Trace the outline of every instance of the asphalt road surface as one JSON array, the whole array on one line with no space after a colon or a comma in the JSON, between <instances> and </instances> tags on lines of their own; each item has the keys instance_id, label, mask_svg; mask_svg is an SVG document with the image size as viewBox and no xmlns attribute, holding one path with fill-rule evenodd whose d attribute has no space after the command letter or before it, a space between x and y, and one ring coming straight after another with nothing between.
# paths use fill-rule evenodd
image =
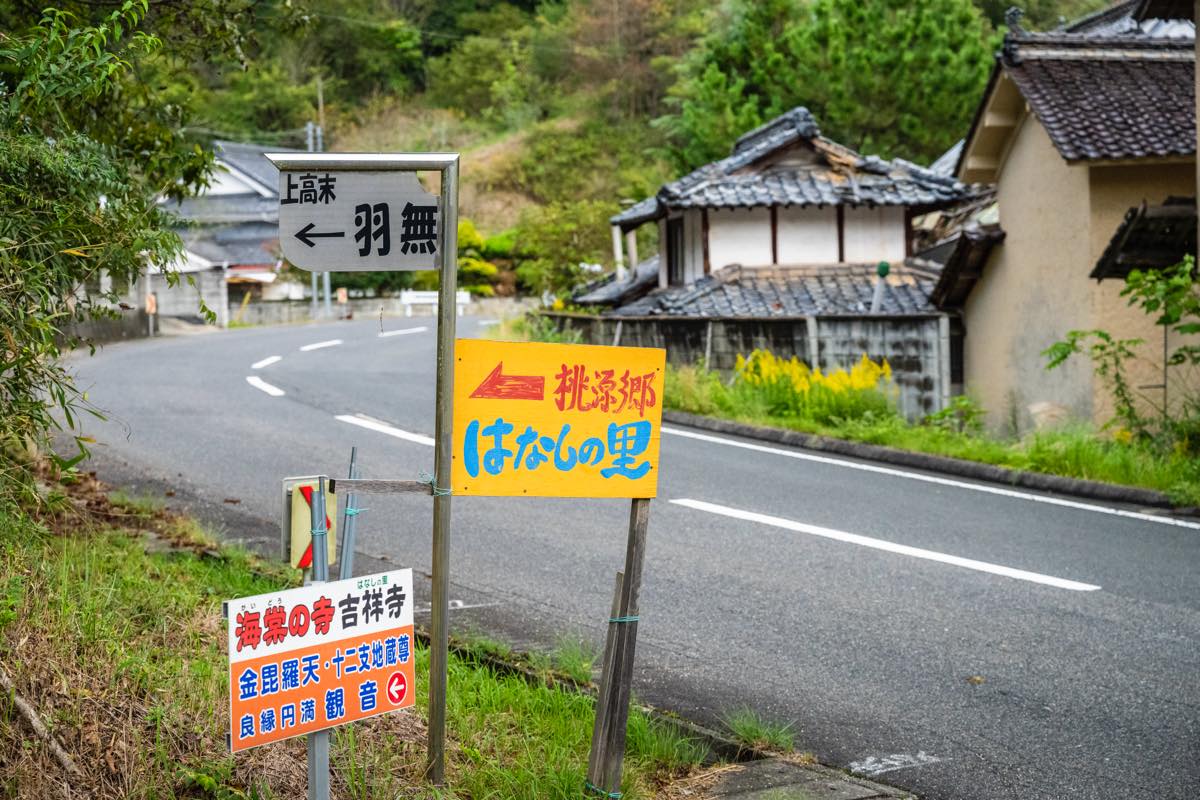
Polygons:
<instances>
[{"instance_id":1,"label":"asphalt road surface","mask_svg":"<svg viewBox=\"0 0 1200 800\"><path fill-rule=\"evenodd\" d=\"M729 710L748 705L765 718L790 725L798 744L822 761L941 799L1195 798L1200 779L1200 523L1183 520L705 434L668 425L664 430L658 500L652 502L635 680L638 697L715 726ZM113 345L75 362L80 383L110 420L89 422L101 477L162 495L223 529L225 536L269 548L278 541L279 479L290 474L344 474L351 445L358 445L364 477L411 479L432 468L434 320L414 318L254 329ZM601 643L615 573L623 564L628 501L458 498L453 504L451 570L454 625L523 645L544 647L567 635ZM372 497L360 519L357 572L405 565L429 573L431 505L427 497ZM478 334L480 321L460 319L460 337Z\"/></svg>"}]
</instances>

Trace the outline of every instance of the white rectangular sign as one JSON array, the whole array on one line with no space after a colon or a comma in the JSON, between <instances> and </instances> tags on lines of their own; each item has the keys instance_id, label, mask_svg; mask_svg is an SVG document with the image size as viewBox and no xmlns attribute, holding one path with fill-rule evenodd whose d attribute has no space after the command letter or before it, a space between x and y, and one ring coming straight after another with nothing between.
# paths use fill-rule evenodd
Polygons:
<instances>
[{"instance_id":1,"label":"white rectangular sign","mask_svg":"<svg viewBox=\"0 0 1200 800\"><path fill-rule=\"evenodd\" d=\"M438 199L423 188L412 171L344 171L306 168L280 171L279 237L284 257L296 267L313 271L359 271L430 270L438 268L438 234L442 216Z\"/></svg>"},{"instance_id":2,"label":"white rectangular sign","mask_svg":"<svg viewBox=\"0 0 1200 800\"><path fill-rule=\"evenodd\" d=\"M227 605L229 637L230 745L234 752L413 706L415 698L415 646L413 624L412 569L405 569L229 601Z\"/></svg>"}]
</instances>

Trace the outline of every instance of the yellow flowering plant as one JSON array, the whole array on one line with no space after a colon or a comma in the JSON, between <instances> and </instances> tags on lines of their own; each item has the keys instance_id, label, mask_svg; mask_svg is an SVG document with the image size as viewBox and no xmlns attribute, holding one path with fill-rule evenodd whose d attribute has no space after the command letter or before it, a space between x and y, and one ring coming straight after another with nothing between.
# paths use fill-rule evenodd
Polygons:
<instances>
[{"instance_id":1,"label":"yellow flowering plant","mask_svg":"<svg viewBox=\"0 0 1200 800\"><path fill-rule=\"evenodd\" d=\"M764 349L755 349L749 357L737 356L732 390L746 400L760 402L770 415L811 419L818 422L827 422L836 419L856 419L868 414L885 415L894 413L892 400L895 394L891 368L885 358L875 363L865 353L849 370L841 368L825 372L814 370L794 356L787 360Z\"/></svg>"}]
</instances>

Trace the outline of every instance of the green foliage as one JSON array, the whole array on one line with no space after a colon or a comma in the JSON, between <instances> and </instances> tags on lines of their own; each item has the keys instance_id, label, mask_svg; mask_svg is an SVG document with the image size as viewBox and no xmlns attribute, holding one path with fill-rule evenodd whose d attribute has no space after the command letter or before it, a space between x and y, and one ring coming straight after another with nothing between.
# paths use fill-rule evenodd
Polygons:
<instances>
[{"instance_id":1,"label":"green foliage","mask_svg":"<svg viewBox=\"0 0 1200 800\"><path fill-rule=\"evenodd\" d=\"M521 156L501 178L501 185L524 193L542 203L564 203L581 200L641 199L654 193L670 176L667 166L648 152L661 142L661 135L641 122L616 123L600 116L575 125L554 121L535 126L528 133Z\"/></svg>"},{"instance_id":2,"label":"green foliage","mask_svg":"<svg viewBox=\"0 0 1200 800\"><path fill-rule=\"evenodd\" d=\"M1064 340L1055 343L1041 354L1047 358L1047 369L1054 369L1076 354L1085 354L1092 360L1094 371L1108 387L1114 403L1114 422L1139 439L1156 443L1160 448L1200 455L1200 393L1185 380L1178 381L1184 393L1170 405L1141 394L1127 376L1128 364L1137 358L1137 347L1145 343L1140 339L1117 339L1106 331L1097 329L1088 331L1070 330ZM1154 317L1154 323L1182 337L1200 336L1200 285L1193 256L1187 255L1179 264L1160 270L1132 270L1120 295L1131 305ZM1164 380L1170 383L1170 372L1200 366L1200 345L1192 338L1186 338L1165 356ZM1157 412L1151 416L1144 412L1149 407Z\"/></svg>"},{"instance_id":3,"label":"green foliage","mask_svg":"<svg viewBox=\"0 0 1200 800\"><path fill-rule=\"evenodd\" d=\"M612 201L585 200L554 203L529 209L522 216L518 225L516 239L520 250L534 255L518 264L517 275L522 285L529 290L539 293L565 294L578 286L585 278L580 263L607 263L611 257L608 220L620 207Z\"/></svg>"},{"instance_id":4,"label":"green foliage","mask_svg":"<svg viewBox=\"0 0 1200 800\"><path fill-rule=\"evenodd\" d=\"M527 35L503 37L472 36L465 39L451 53L430 60L428 70L430 99L443 106L479 116L492 123L505 127L517 127L540 118L544 114L539 102L539 86L531 78L531 53Z\"/></svg>"},{"instance_id":5,"label":"green foliage","mask_svg":"<svg viewBox=\"0 0 1200 800\"><path fill-rule=\"evenodd\" d=\"M824 135L864 152L927 161L937 156L965 132L986 81L995 42L986 22L968 0L934 0L916 4L892 0L764 0L735 0L702 43L685 60L672 94L677 112L660 120L676 145L679 166L688 169L727 154L735 136L799 104L813 111Z\"/></svg>"},{"instance_id":6,"label":"green foliage","mask_svg":"<svg viewBox=\"0 0 1200 800\"><path fill-rule=\"evenodd\" d=\"M957 395L952 398L947 406L939 411L925 417L924 424L961 434L968 434L977 435L983 433L985 411L976 400L966 395Z\"/></svg>"},{"instance_id":7,"label":"green foliage","mask_svg":"<svg viewBox=\"0 0 1200 800\"><path fill-rule=\"evenodd\" d=\"M1116 418L1129 430L1142 437L1151 437L1151 432L1138 407L1139 399L1126 374L1127 362L1136 357L1135 348L1145 343L1140 339L1117 339L1102 329L1090 330L1070 330L1064 340L1055 343L1041 353L1047 360L1047 369L1055 369L1067 361L1072 355L1086 353L1093 363L1095 371L1108 385L1113 396Z\"/></svg>"},{"instance_id":8,"label":"green foliage","mask_svg":"<svg viewBox=\"0 0 1200 800\"><path fill-rule=\"evenodd\" d=\"M1155 324L1166 327L1182 336L1200 335L1200 282L1198 278L1194 255L1186 255L1179 264L1160 270L1132 270L1127 277L1121 296L1128 298L1129 305L1136 305L1148 314L1157 314ZM1168 363L1175 366L1200 364L1200 345L1193 342L1179 345L1168 355Z\"/></svg>"},{"instance_id":9,"label":"green foliage","mask_svg":"<svg viewBox=\"0 0 1200 800\"><path fill-rule=\"evenodd\" d=\"M0 46L0 79L7 96L0 112L0 287L6 302L0 304L0 330L4 331L0 367L0 448L28 445L48 448L51 433L62 425L75 429L82 397L59 361L63 348L76 345L65 332L71 321L111 315L115 295L81 291L105 272L118 284L132 284L147 262L166 265L181 251L180 241L169 229L170 218L157 207L156 193L185 174L200 180L206 160L171 136L136 154L128 151L129 144L154 135L159 117L130 129L127 136L115 136L108 115L88 115L79 111L100 103L119 119L128 111L124 89L131 61L153 51L159 40L135 30L145 17L145 3L126 2L96 26L81 26L68 14L52 10L24 36L6 38ZM82 451L85 439L75 438Z\"/></svg>"}]
</instances>

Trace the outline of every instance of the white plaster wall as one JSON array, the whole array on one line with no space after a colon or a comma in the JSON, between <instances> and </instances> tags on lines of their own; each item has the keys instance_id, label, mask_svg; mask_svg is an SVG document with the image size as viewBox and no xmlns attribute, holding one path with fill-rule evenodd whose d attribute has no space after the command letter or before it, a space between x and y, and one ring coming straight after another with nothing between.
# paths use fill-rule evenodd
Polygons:
<instances>
[{"instance_id":1,"label":"white plaster wall","mask_svg":"<svg viewBox=\"0 0 1200 800\"><path fill-rule=\"evenodd\" d=\"M748 209L709 209L709 255L711 270L715 271L731 264L740 264L748 267L772 265L772 251L770 210L766 208Z\"/></svg>"},{"instance_id":2,"label":"white plaster wall","mask_svg":"<svg viewBox=\"0 0 1200 800\"><path fill-rule=\"evenodd\" d=\"M777 210L778 263L788 265L837 263L838 258L837 212L835 207L782 207Z\"/></svg>"},{"instance_id":3,"label":"white plaster wall","mask_svg":"<svg viewBox=\"0 0 1200 800\"><path fill-rule=\"evenodd\" d=\"M854 207L846 206L844 212L844 261L848 263L861 263L885 260L891 262L898 262L904 260L906 247L905 214L903 207Z\"/></svg>"}]
</instances>

